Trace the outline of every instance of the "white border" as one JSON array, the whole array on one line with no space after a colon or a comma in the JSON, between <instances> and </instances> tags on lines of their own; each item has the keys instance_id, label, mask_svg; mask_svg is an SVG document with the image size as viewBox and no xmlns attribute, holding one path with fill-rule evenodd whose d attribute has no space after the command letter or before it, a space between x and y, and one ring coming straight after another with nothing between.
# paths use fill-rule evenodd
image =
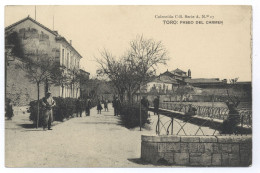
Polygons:
<instances>
[{"instance_id":1,"label":"white border","mask_svg":"<svg viewBox=\"0 0 260 173\"><path fill-rule=\"evenodd\" d=\"M0 98L1 96L0 105L0 142L0 172L24 172L28 173L37 171L42 172L52 172L63 171L63 173L74 171L83 172L87 171L94 172L104 172L104 171L113 173L118 172L147 172L151 173L159 171L168 172L212 172L233 172L237 173L242 172L260 172L260 165L259 158L260 152L259 147L260 142L259 138L260 124L260 75L260 65L259 52L260 46L259 42L260 36L259 32L260 30L260 5L259 1L247 0L185 0L136 0L112 0L108 1L104 0L72 0L74 1L68 0L37 0L0 0L0 38L1 43L0 50L1 54L0 69L1 69L0 76L1 81L0 84ZM253 5L253 54L252 52L253 59L253 107L253 146L253 166L249 168L161 168L136 168L132 169L118 168L76 168L71 169L69 168L54 168L56 169L48 168L22 168L24 169L16 168L5 168L4 165L4 6L7 5Z\"/></svg>"}]
</instances>

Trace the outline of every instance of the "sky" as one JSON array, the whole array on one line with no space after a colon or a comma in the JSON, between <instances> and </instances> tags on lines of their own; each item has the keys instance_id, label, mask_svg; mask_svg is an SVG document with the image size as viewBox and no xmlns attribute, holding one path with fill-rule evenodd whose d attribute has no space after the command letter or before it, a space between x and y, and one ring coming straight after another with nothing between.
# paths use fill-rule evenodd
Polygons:
<instances>
[{"instance_id":1,"label":"sky","mask_svg":"<svg viewBox=\"0 0 260 173\"><path fill-rule=\"evenodd\" d=\"M157 75L164 72L168 69L170 71L178 68L184 71L191 70L192 78L212 78L229 79L239 77L239 81L251 81L251 10L250 6L36 6L36 20L49 28L57 31L68 40L72 40L72 45L83 57L80 64L81 68L89 72L94 77L98 66L94 58L100 56L100 51L106 49L119 58L129 47L130 41L141 35L146 38L161 41L167 50L169 59L166 66L159 65L156 71ZM5 27L22 19L29 15L35 19L35 6L5 6ZM158 18L161 16L181 16L198 16L201 18ZM205 24L180 24L184 21L203 21ZM223 21L223 24L206 24L206 21ZM179 24L165 24L163 20L173 21L177 21ZM201 15L211 16L203 19Z\"/></svg>"}]
</instances>

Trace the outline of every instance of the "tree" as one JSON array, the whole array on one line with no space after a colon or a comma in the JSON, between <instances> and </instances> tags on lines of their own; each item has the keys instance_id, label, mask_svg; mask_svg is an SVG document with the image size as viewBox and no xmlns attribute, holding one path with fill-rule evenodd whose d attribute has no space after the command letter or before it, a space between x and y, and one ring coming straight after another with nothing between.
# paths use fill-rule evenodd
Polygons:
<instances>
[{"instance_id":1,"label":"tree","mask_svg":"<svg viewBox=\"0 0 260 173\"><path fill-rule=\"evenodd\" d=\"M133 95L139 90L140 86L148 82L151 77L154 76L156 68L159 64L166 64L167 59L167 52L161 42L157 42L151 39L144 39L143 36L138 36L135 40L131 41L129 50L122 56L117 60L112 54L105 50L105 51L101 52L101 58L96 60L100 66L98 70L98 75L106 75L112 82L117 89L118 93L122 99L124 94L127 94L128 101L132 102Z\"/></svg>"},{"instance_id":2,"label":"tree","mask_svg":"<svg viewBox=\"0 0 260 173\"><path fill-rule=\"evenodd\" d=\"M64 68L65 68L64 66L60 66L58 62L54 62L56 63L52 66L50 74L50 82L55 85L57 86L61 86L62 90L61 96L63 96L65 84L66 86L69 82L70 78L68 74L66 72L65 74Z\"/></svg>"},{"instance_id":3,"label":"tree","mask_svg":"<svg viewBox=\"0 0 260 173\"><path fill-rule=\"evenodd\" d=\"M36 84L37 88L37 94L38 106L36 128L38 128L39 114L40 84L50 79L50 72L56 67L53 67L55 63L55 51L50 47L46 48L46 47L42 45L50 45L48 37L44 37L44 38L40 40L41 35L36 29L29 30L28 34L21 34L11 30L6 32L6 44L10 44L14 45L13 50L14 57L18 57L22 62L15 65L27 74L24 76L32 83Z\"/></svg>"},{"instance_id":4,"label":"tree","mask_svg":"<svg viewBox=\"0 0 260 173\"><path fill-rule=\"evenodd\" d=\"M227 93L228 99L229 100L233 103L233 106L234 104L236 109L238 105L239 105L240 101L240 100L237 96L233 95L233 96L231 95L229 90L232 88L235 88L236 86L236 84L239 78L237 77L238 78L230 79L229 78L230 84L231 85L227 85L227 91L226 89Z\"/></svg>"},{"instance_id":5,"label":"tree","mask_svg":"<svg viewBox=\"0 0 260 173\"><path fill-rule=\"evenodd\" d=\"M181 97L181 101L182 103L183 99L184 96L189 98L190 97L190 93L191 95L194 91L194 88L192 86L184 85L185 86L180 86L176 89L175 93L177 93L175 94Z\"/></svg>"},{"instance_id":6,"label":"tree","mask_svg":"<svg viewBox=\"0 0 260 173\"><path fill-rule=\"evenodd\" d=\"M44 82L45 82L46 78L49 78L51 73L50 72L52 68L53 70L53 64L54 60L51 58L47 57L43 57L39 58L39 57L35 59L26 58L28 59L26 61L16 65L16 66L22 70L26 73L25 76L31 83L35 83L37 87L37 115L36 128L38 128L39 118L39 113L40 105L39 107L40 95L40 84Z\"/></svg>"}]
</instances>

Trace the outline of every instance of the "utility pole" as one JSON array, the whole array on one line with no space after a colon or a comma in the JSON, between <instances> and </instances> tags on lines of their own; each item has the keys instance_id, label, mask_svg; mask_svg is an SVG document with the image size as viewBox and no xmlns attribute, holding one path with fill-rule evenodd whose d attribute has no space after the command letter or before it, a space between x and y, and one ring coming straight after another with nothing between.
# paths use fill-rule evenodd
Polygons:
<instances>
[{"instance_id":1,"label":"utility pole","mask_svg":"<svg viewBox=\"0 0 260 173\"><path fill-rule=\"evenodd\" d=\"M141 83L139 87L140 101L140 131L142 131L142 121L141 110L142 112L141 107L142 107L141 100Z\"/></svg>"},{"instance_id":2,"label":"utility pole","mask_svg":"<svg viewBox=\"0 0 260 173\"><path fill-rule=\"evenodd\" d=\"M54 29L54 14L53 16L53 31Z\"/></svg>"},{"instance_id":3,"label":"utility pole","mask_svg":"<svg viewBox=\"0 0 260 173\"><path fill-rule=\"evenodd\" d=\"M35 22L36 20L36 5L35 7Z\"/></svg>"}]
</instances>

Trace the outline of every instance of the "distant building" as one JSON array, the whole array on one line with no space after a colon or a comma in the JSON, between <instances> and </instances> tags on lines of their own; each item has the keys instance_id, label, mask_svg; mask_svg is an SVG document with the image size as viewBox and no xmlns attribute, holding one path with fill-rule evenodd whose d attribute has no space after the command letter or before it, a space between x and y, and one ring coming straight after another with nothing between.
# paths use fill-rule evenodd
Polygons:
<instances>
[{"instance_id":1,"label":"distant building","mask_svg":"<svg viewBox=\"0 0 260 173\"><path fill-rule=\"evenodd\" d=\"M171 91L175 88L173 87L178 87L179 85L178 81L177 80L165 75L161 75L163 76L159 76L148 83L147 84L145 87L147 89L145 89L146 91L144 92L149 92L153 90L157 90L157 92L164 93L166 93L166 91Z\"/></svg>"},{"instance_id":2,"label":"distant building","mask_svg":"<svg viewBox=\"0 0 260 173\"><path fill-rule=\"evenodd\" d=\"M210 101L213 99L217 100L224 99L227 95L227 89L229 89L232 95L234 95L242 97L244 101L251 101L251 94L252 96L251 87L251 82L236 82L236 84L231 86L231 84L227 83L227 79L220 80L219 78L192 78L190 69L186 72L177 68L172 71L166 71L153 79L144 86L142 90L143 93L149 93L152 95L154 94L167 95L168 91L172 91L181 86L189 85L194 87L195 91L192 95L193 100L202 101ZM167 100L167 96L163 99ZM174 93L169 94L174 96Z\"/></svg>"},{"instance_id":3,"label":"distant building","mask_svg":"<svg viewBox=\"0 0 260 173\"><path fill-rule=\"evenodd\" d=\"M14 60L9 63L7 67L7 89L7 93L6 97L10 97L16 104L21 105L28 104L30 100L35 100L37 93L35 84L30 83L23 72L16 68L15 64L24 62L23 56L26 55L33 58L35 54L45 55L54 58L56 62L63 66L64 71L63 72L68 75L73 76L75 72L80 70L80 60L82 57L78 52L72 45L72 41L68 41L57 32L50 29L28 16L25 18L5 28L5 35L6 45L12 45L14 46L13 50L14 54L13 53ZM77 83L70 84L66 83L63 87L60 86L48 85L49 89L54 97L71 97L76 98L80 96L80 85ZM46 89L46 83L41 85L40 90L40 97L43 97ZM21 97L27 97L22 99Z\"/></svg>"},{"instance_id":4,"label":"distant building","mask_svg":"<svg viewBox=\"0 0 260 173\"><path fill-rule=\"evenodd\" d=\"M80 96L84 98L90 97L89 96L89 94L87 88L89 84L89 77L90 73L85 71L85 70L80 69L80 77L81 75L80 79L79 83L80 81Z\"/></svg>"}]
</instances>

